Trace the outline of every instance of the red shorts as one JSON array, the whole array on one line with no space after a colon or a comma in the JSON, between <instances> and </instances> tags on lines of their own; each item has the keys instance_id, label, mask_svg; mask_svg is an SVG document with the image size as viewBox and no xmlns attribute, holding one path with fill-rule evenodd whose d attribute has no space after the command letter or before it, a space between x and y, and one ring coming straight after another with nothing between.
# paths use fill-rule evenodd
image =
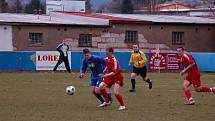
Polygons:
<instances>
[{"instance_id":1,"label":"red shorts","mask_svg":"<svg viewBox=\"0 0 215 121\"><path fill-rule=\"evenodd\" d=\"M193 86L195 88L199 87L200 86L201 86L200 74L193 75L189 74L191 75L187 74L189 75L186 77L186 80L190 82Z\"/></svg>"},{"instance_id":2,"label":"red shorts","mask_svg":"<svg viewBox=\"0 0 215 121\"><path fill-rule=\"evenodd\" d=\"M103 82L108 86L106 87L111 88L113 84L116 84L114 83L121 85L119 86L123 86L123 76L121 74L117 74L117 75L106 77L103 79Z\"/></svg>"}]
</instances>

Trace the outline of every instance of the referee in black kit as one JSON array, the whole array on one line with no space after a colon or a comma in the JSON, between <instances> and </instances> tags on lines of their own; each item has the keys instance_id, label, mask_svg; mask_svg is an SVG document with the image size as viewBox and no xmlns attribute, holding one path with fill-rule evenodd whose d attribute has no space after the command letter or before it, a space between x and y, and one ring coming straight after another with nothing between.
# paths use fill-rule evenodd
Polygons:
<instances>
[{"instance_id":1,"label":"referee in black kit","mask_svg":"<svg viewBox=\"0 0 215 121\"><path fill-rule=\"evenodd\" d=\"M63 62L64 62L66 68L69 73L71 73L71 70L69 65L68 54L69 46L67 42L68 41L64 39L62 43L58 45L59 46L55 49L60 53L59 59L54 68L53 71L56 71L58 66Z\"/></svg>"}]
</instances>

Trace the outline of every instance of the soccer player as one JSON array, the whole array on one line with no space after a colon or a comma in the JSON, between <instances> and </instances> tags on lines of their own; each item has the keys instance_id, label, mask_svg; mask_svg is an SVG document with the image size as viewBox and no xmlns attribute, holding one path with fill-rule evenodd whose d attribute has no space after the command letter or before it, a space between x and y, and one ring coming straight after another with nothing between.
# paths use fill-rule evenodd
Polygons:
<instances>
[{"instance_id":1,"label":"soccer player","mask_svg":"<svg viewBox=\"0 0 215 121\"><path fill-rule=\"evenodd\" d=\"M106 49L106 68L104 70L104 74L100 74L100 76L104 78L100 85L98 89L101 93L104 98L105 101L101 107L108 106L110 105L110 103L107 92L106 93L105 87L111 88L114 84L114 93L116 98L120 104L120 108L119 106L118 110L123 110L125 109L125 105L122 97L120 93L120 87L124 86L123 85L123 75L122 77L120 66L118 60L114 57L113 52L114 54L114 49L111 47Z\"/></svg>"},{"instance_id":2,"label":"soccer player","mask_svg":"<svg viewBox=\"0 0 215 121\"><path fill-rule=\"evenodd\" d=\"M102 105L104 102L104 101L100 93L96 93L96 90L95 92L96 87L98 87L102 80L102 78L98 75L103 72L104 68L106 67L105 60L102 58L98 56L92 55L91 54L89 50L90 49L83 49L83 53L84 57L81 68L80 69L80 76L78 77L83 78L88 67L89 67L91 71L91 75L90 84L92 88L92 92L101 103ZM111 102L112 100L111 95L109 92L108 97Z\"/></svg>"},{"instance_id":3,"label":"soccer player","mask_svg":"<svg viewBox=\"0 0 215 121\"><path fill-rule=\"evenodd\" d=\"M133 47L133 51L132 51L129 63L129 67L132 63L133 65L133 70L131 74L131 82L132 86L130 90L128 91L133 92L137 91L135 89L135 82L136 84L135 78L139 75L141 76L143 80L147 82L149 85L149 89L152 89L152 83L148 76L147 75L147 71L146 62L147 60L145 55L139 48L137 44L134 44Z\"/></svg>"},{"instance_id":4,"label":"soccer player","mask_svg":"<svg viewBox=\"0 0 215 121\"><path fill-rule=\"evenodd\" d=\"M185 51L183 47L179 47L178 49L177 47L177 52L180 57L180 62L184 67L184 68L180 73L181 77L182 76L186 73L188 73L188 76L187 74L186 78L183 83L183 89L185 93L187 99L187 103L184 104L190 105L194 105L195 103L191 95L190 89L189 88L191 84L192 84L196 91L199 92L215 92L215 87L211 88L210 88L206 86L201 86L200 73L198 69L197 65L192 55L185 53Z\"/></svg>"}]
</instances>

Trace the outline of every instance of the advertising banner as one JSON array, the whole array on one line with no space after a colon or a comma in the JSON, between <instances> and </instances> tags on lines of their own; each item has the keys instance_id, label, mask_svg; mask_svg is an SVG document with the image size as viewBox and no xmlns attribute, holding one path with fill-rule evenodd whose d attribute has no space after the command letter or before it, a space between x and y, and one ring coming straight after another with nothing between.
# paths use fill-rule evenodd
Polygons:
<instances>
[{"instance_id":1,"label":"advertising banner","mask_svg":"<svg viewBox=\"0 0 215 121\"><path fill-rule=\"evenodd\" d=\"M149 69L152 70L179 70L179 66L180 66L179 62L179 58L177 54L175 53L149 53L149 61L150 61L149 65Z\"/></svg>"},{"instance_id":2,"label":"advertising banner","mask_svg":"<svg viewBox=\"0 0 215 121\"><path fill-rule=\"evenodd\" d=\"M36 70L53 70L53 69L57 62L59 58L59 52L55 51L36 51ZM66 70L64 63L65 62L61 63L62 64L58 66L57 70ZM68 52L68 56L70 67L71 65L71 52Z\"/></svg>"}]
</instances>

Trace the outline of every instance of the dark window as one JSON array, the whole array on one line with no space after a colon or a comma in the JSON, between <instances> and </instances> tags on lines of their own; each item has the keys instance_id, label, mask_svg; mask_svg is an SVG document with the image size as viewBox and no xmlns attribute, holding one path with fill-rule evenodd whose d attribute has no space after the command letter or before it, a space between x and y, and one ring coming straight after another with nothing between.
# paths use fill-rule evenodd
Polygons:
<instances>
[{"instance_id":1,"label":"dark window","mask_svg":"<svg viewBox=\"0 0 215 121\"><path fill-rule=\"evenodd\" d=\"M42 44L43 40L42 42L43 34L41 33L29 33L29 40L30 44Z\"/></svg>"},{"instance_id":2,"label":"dark window","mask_svg":"<svg viewBox=\"0 0 215 121\"><path fill-rule=\"evenodd\" d=\"M126 31L125 38L125 42L128 43L134 43L138 41L138 32L136 31Z\"/></svg>"},{"instance_id":3,"label":"dark window","mask_svg":"<svg viewBox=\"0 0 215 121\"><path fill-rule=\"evenodd\" d=\"M175 45L184 45L184 32L172 32L172 44Z\"/></svg>"},{"instance_id":4,"label":"dark window","mask_svg":"<svg viewBox=\"0 0 215 121\"><path fill-rule=\"evenodd\" d=\"M79 47L92 47L92 34L80 34L79 37Z\"/></svg>"}]
</instances>

